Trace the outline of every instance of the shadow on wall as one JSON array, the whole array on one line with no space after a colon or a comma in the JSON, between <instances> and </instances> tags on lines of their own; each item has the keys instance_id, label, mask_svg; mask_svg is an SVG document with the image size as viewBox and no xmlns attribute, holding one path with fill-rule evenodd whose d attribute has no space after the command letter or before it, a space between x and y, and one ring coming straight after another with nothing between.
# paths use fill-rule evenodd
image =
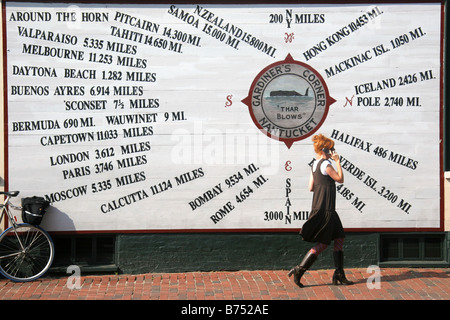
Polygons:
<instances>
[{"instance_id":1,"label":"shadow on wall","mask_svg":"<svg viewBox=\"0 0 450 320\"><path fill-rule=\"evenodd\" d=\"M51 205L48 209L42 221L41 226L45 229L49 231L70 230L75 230L75 227L73 221L67 214L60 210L56 207Z\"/></svg>"}]
</instances>

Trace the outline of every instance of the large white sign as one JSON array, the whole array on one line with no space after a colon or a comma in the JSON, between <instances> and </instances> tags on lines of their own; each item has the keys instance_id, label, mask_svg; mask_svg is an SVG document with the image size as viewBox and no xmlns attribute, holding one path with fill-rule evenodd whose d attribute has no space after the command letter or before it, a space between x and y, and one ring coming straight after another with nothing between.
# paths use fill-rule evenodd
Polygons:
<instances>
[{"instance_id":1,"label":"large white sign","mask_svg":"<svg viewBox=\"0 0 450 320\"><path fill-rule=\"evenodd\" d=\"M315 156L311 141L312 135L321 133L335 140L345 175L345 183L337 187L337 210L347 230L438 230L442 228L441 188L442 20L441 3L411 4L371 4L320 5L306 4L247 5L97 4L14 3L8 1L5 6L7 63L7 182L9 190L21 190L21 196L42 195L54 204L44 220L44 228L54 231L275 230L299 230L309 214L312 196L307 187L311 162Z\"/></svg>"}]
</instances>

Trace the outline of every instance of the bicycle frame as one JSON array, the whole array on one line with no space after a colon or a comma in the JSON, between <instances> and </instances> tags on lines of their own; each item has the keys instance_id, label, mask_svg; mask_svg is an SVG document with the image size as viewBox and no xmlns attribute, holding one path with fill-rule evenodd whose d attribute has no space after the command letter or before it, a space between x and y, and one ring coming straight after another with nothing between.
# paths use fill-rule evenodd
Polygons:
<instances>
[{"instance_id":1,"label":"bicycle frame","mask_svg":"<svg viewBox=\"0 0 450 320\"><path fill-rule=\"evenodd\" d=\"M16 228L18 224L12 215L10 208L11 208L15 210L22 210L22 207L13 205L10 201L11 196L6 196L6 198L3 204L0 204L1 211L0 218L0 223L2 222L5 215L6 213L7 220L4 221L7 222L8 220L10 225L5 225L5 231L8 227L12 226Z\"/></svg>"},{"instance_id":2,"label":"bicycle frame","mask_svg":"<svg viewBox=\"0 0 450 320\"><path fill-rule=\"evenodd\" d=\"M12 214L11 209L23 211L21 206L16 206L10 202L10 198L18 195L20 191L14 191L10 192L0 192L0 194L6 197L2 205L0 202L0 223L5 220L5 229L0 235L0 273L7 278L14 281L31 281L40 277L46 273L52 264L54 256L54 245L50 235L44 230L37 225L26 223L18 223L14 215ZM6 226L6 221L9 221L10 226Z\"/></svg>"}]
</instances>

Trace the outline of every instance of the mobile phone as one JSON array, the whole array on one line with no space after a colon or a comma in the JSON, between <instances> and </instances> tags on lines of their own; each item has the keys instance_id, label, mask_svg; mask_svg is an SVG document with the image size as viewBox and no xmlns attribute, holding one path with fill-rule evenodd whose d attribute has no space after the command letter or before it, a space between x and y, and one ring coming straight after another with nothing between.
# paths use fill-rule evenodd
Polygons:
<instances>
[{"instance_id":1,"label":"mobile phone","mask_svg":"<svg viewBox=\"0 0 450 320\"><path fill-rule=\"evenodd\" d=\"M331 150L327 148L324 148L321 150L327 154L332 155L332 152L336 151L335 150L333 147Z\"/></svg>"}]
</instances>

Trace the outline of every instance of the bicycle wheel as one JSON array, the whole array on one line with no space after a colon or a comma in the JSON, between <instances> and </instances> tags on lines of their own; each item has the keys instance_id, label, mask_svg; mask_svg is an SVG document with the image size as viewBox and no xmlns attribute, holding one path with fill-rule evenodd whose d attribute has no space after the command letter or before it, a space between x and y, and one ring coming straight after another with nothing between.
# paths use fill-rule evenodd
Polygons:
<instances>
[{"instance_id":1,"label":"bicycle wheel","mask_svg":"<svg viewBox=\"0 0 450 320\"><path fill-rule=\"evenodd\" d=\"M11 280L21 282L34 280L45 274L52 264L54 256L54 244L49 234L39 227L28 224L19 224L17 228L11 227L5 230L0 236L0 273Z\"/></svg>"}]
</instances>

